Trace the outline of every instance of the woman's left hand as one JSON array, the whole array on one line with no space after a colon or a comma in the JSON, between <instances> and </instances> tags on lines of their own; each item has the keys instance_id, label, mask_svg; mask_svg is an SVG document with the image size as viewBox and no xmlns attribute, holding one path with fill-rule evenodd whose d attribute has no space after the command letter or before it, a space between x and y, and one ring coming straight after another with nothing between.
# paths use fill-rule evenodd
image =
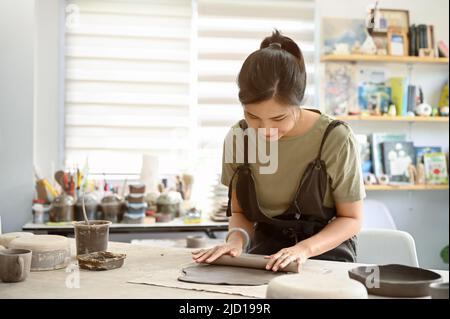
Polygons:
<instances>
[{"instance_id":1,"label":"woman's left hand","mask_svg":"<svg viewBox=\"0 0 450 319\"><path fill-rule=\"evenodd\" d=\"M274 254L269 256L264 257L269 260L266 266L266 270L271 270L276 272L277 271L284 268L292 262L297 262L298 268L298 273L300 270L302 265L309 257L308 253L306 248L299 244L286 248L282 249L278 252Z\"/></svg>"}]
</instances>

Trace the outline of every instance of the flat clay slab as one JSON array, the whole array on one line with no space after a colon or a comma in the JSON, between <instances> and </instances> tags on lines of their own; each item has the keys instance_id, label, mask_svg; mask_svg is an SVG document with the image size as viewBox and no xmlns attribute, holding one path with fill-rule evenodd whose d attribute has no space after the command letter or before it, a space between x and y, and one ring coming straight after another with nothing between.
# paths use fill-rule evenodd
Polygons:
<instances>
[{"instance_id":1,"label":"flat clay slab","mask_svg":"<svg viewBox=\"0 0 450 319\"><path fill-rule=\"evenodd\" d=\"M179 281L202 284L228 285L245 286L256 286L268 284L273 279L286 273L275 273L275 272L258 269L239 267L214 265L208 264L199 264L186 267L182 269L182 275L178 279Z\"/></svg>"},{"instance_id":2,"label":"flat clay slab","mask_svg":"<svg viewBox=\"0 0 450 319\"><path fill-rule=\"evenodd\" d=\"M357 280L365 285L370 294L391 297L408 297L408 298L429 296L429 284L442 281L441 275L425 269L396 264L365 266L354 268L349 271L350 278ZM378 267L379 272L379 276L376 275L375 267Z\"/></svg>"},{"instance_id":3,"label":"flat clay slab","mask_svg":"<svg viewBox=\"0 0 450 319\"><path fill-rule=\"evenodd\" d=\"M105 251L96 252L77 256L78 263L80 268L90 270L96 271L109 270L118 268L122 267L122 266L127 255L123 254L117 254Z\"/></svg>"}]
</instances>

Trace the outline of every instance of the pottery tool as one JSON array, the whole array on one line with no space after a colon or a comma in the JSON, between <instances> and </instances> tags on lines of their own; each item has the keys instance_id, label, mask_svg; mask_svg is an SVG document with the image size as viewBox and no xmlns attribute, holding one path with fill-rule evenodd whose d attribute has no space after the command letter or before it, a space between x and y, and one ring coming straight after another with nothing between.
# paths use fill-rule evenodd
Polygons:
<instances>
[{"instance_id":1,"label":"pottery tool","mask_svg":"<svg viewBox=\"0 0 450 319\"><path fill-rule=\"evenodd\" d=\"M107 182L105 173L103 173L104 179L104 185L103 189L106 193L107 192L109 191L109 187L108 182Z\"/></svg>"},{"instance_id":2,"label":"pottery tool","mask_svg":"<svg viewBox=\"0 0 450 319\"><path fill-rule=\"evenodd\" d=\"M61 187L64 192L65 190L65 186L64 182L65 178L65 174L64 171L60 170L56 172L55 171L54 177L56 181Z\"/></svg>"},{"instance_id":3,"label":"pottery tool","mask_svg":"<svg viewBox=\"0 0 450 319\"><path fill-rule=\"evenodd\" d=\"M125 195L126 186L128 181L126 180L128 179L124 179L120 195L123 199Z\"/></svg>"},{"instance_id":4,"label":"pottery tool","mask_svg":"<svg viewBox=\"0 0 450 319\"><path fill-rule=\"evenodd\" d=\"M184 199L189 200L191 197L192 187L194 180L194 179L193 175L187 174L183 174L182 177L182 183L183 189Z\"/></svg>"},{"instance_id":5,"label":"pottery tool","mask_svg":"<svg viewBox=\"0 0 450 319\"><path fill-rule=\"evenodd\" d=\"M70 260L70 254L69 239L63 236L51 235L35 235L33 236L28 236L16 238L9 243L9 248L14 249L28 249L32 251L31 271L51 270L56 269L65 268Z\"/></svg>"},{"instance_id":6,"label":"pottery tool","mask_svg":"<svg viewBox=\"0 0 450 319\"><path fill-rule=\"evenodd\" d=\"M63 177L64 190L66 193L69 189L69 178L68 173L65 173L65 171Z\"/></svg>"},{"instance_id":7,"label":"pottery tool","mask_svg":"<svg viewBox=\"0 0 450 319\"><path fill-rule=\"evenodd\" d=\"M57 195L52 192L52 188L48 182L39 175L35 166L33 166L33 169L36 181L36 186L37 198L44 201L46 203L50 202L51 201L51 197L56 197Z\"/></svg>"},{"instance_id":8,"label":"pottery tool","mask_svg":"<svg viewBox=\"0 0 450 319\"><path fill-rule=\"evenodd\" d=\"M85 197L84 195L86 194L82 194L82 207L83 215L86 225L90 225L87 215L85 205Z\"/></svg>"},{"instance_id":9,"label":"pottery tool","mask_svg":"<svg viewBox=\"0 0 450 319\"><path fill-rule=\"evenodd\" d=\"M52 196L54 198L58 196L58 193L54 187L45 179L43 179L43 182L46 189Z\"/></svg>"},{"instance_id":10,"label":"pottery tool","mask_svg":"<svg viewBox=\"0 0 450 319\"><path fill-rule=\"evenodd\" d=\"M259 269L265 269L266 265L267 265L268 261L263 255L247 254L242 254L238 257L234 257L227 255L223 255L210 264L229 266L250 268ZM298 273L298 266L296 262L292 262L284 268L277 271L282 272L291 272Z\"/></svg>"},{"instance_id":11,"label":"pottery tool","mask_svg":"<svg viewBox=\"0 0 450 319\"><path fill-rule=\"evenodd\" d=\"M83 215L86 225L88 225L89 226L90 224L87 216L85 204L85 193L82 193L82 209ZM80 181L80 173L78 169L77 172L77 181ZM81 182L78 183L81 184Z\"/></svg>"},{"instance_id":12,"label":"pottery tool","mask_svg":"<svg viewBox=\"0 0 450 319\"><path fill-rule=\"evenodd\" d=\"M44 182L42 179L38 179L36 182L36 187L37 197L40 201L41 200L46 203L50 202Z\"/></svg>"}]
</instances>

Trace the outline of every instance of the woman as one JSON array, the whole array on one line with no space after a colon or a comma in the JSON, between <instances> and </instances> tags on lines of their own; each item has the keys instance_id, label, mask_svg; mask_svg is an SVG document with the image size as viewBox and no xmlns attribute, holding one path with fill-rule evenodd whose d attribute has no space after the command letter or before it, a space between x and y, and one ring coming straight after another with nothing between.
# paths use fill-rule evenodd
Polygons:
<instances>
[{"instance_id":1,"label":"woman","mask_svg":"<svg viewBox=\"0 0 450 319\"><path fill-rule=\"evenodd\" d=\"M244 110L245 119L234 125L234 129L266 129L266 141L278 141L278 169L272 174L260 174L261 162L248 162L249 138L246 139L244 151L245 163L223 161L221 182L229 187L229 230L226 243L212 248L192 252L194 261L201 263L211 263L222 255L238 256L244 251L256 254L264 254L268 261L265 269L276 271L285 267L292 262L297 262L299 268L309 258L354 262L356 257L356 235L360 230L362 222L362 201L365 196L358 149L353 133L347 125L315 110L299 107L304 95L306 83L306 71L302 52L293 40L275 31L271 36L264 39L259 50L252 53L245 61L238 76L239 98ZM278 129L274 134L270 128Z\"/></svg>"}]
</instances>

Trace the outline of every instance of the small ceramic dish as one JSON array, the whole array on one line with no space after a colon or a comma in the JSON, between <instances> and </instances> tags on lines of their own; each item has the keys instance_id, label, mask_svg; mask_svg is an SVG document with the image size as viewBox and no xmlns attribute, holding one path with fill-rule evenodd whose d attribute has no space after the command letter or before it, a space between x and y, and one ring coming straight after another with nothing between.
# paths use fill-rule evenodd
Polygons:
<instances>
[{"instance_id":1,"label":"small ceramic dish","mask_svg":"<svg viewBox=\"0 0 450 319\"><path fill-rule=\"evenodd\" d=\"M80 268L84 269L97 271L114 269L122 267L126 256L125 254L118 254L110 252L104 251L96 252L77 256L78 263Z\"/></svg>"}]
</instances>

